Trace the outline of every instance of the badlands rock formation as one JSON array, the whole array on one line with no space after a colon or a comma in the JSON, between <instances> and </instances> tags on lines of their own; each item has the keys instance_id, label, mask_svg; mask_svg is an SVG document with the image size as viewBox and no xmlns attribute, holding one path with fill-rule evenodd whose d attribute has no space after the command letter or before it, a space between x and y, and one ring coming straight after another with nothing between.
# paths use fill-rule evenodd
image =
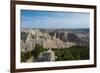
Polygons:
<instances>
[{"instance_id":1,"label":"badlands rock formation","mask_svg":"<svg viewBox=\"0 0 100 73\"><path fill-rule=\"evenodd\" d=\"M70 47L74 45L79 45L88 46L88 42L84 40L82 40L79 36L78 37L75 33L71 32L63 31L65 32L61 31L54 31L44 30L44 31L37 29L25 29L21 30L21 51L24 52L31 51L35 49L35 45L38 44L43 46L44 48L49 49L51 48L56 49L61 49ZM85 38L87 38L86 36Z\"/></svg>"}]
</instances>

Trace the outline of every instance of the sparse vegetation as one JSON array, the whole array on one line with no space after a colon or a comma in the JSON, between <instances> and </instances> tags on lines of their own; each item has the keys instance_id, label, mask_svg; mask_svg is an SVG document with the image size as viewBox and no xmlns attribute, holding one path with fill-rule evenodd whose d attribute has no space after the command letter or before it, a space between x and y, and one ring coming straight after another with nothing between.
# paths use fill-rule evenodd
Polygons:
<instances>
[{"instance_id":1,"label":"sparse vegetation","mask_svg":"<svg viewBox=\"0 0 100 73\"><path fill-rule=\"evenodd\" d=\"M62 61L75 60L82 60L89 59L89 48L82 46L73 46L69 48L65 48L61 49L63 48L58 49L56 48L57 49L52 49L55 53L56 57L57 55L56 61ZM25 53L21 52L21 62L24 62L31 57L34 56L35 59L37 59L40 53L48 49L43 48L43 46L38 45L40 44L36 44L35 49L34 51L29 52Z\"/></svg>"},{"instance_id":2,"label":"sparse vegetation","mask_svg":"<svg viewBox=\"0 0 100 73\"><path fill-rule=\"evenodd\" d=\"M36 44L35 47L34 53L33 54L35 59L37 59L39 54L44 51L44 50L43 46L42 46L38 44Z\"/></svg>"},{"instance_id":3,"label":"sparse vegetation","mask_svg":"<svg viewBox=\"0 0 100 73\"><path fill-rule=\"evenodd\" d=\"M69 48L67 48L56 50L55 51L57 57L56 61L60 61L69 60L82 60L89 59L89 48L82 46L73 46Z\"/></svg>"},{"instance_id":4,"label":"sparse vegetation","mask_svg":"<svg viewBox=\"0 0 100 73\"><path fill-rule=\"evenodd\" d=\"M21 53L21 62L26 62L29 58L33 56L33 50L30 52L26 52L28 53L22 52Z\"/></svg>"}]
</instances>

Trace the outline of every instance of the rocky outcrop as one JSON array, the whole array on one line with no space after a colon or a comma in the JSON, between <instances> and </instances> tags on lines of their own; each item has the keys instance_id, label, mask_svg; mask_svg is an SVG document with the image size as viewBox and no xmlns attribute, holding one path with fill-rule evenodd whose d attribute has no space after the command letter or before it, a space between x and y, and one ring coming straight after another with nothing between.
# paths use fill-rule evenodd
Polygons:
<instances>
[{"instance_id":1,"label":"rocky outcrop","mask_svg":"<svg viewBox=\"0 0 100 73\"><path fill-rule=\"evenodd\" d=\"M42 62L49 61L55 61L56 58L55 53L55 52L50 49L47 51L41 52L39 56L38 57L37 61L40 62L41 62L44 61Z\"/></svg>"}]
</instances>

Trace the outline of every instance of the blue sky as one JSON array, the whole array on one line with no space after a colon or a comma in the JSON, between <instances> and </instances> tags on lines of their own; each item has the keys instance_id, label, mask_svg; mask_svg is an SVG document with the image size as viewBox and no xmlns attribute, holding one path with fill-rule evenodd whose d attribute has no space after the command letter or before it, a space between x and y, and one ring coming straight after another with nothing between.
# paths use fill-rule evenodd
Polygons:
<instances>
[{"instance_id":1,"label":"blue sky","mask_svg":"<svg viewBox=\"0 0 100 73\"><path fill-rule=\"evenodd\" d=\"M29 10L21 10L21 28L57 28L55 29L63 28L67 28L65 29L70 28L75 28L73 29L78 28L89 28L90 20L89 22L90 18L90 14L88 13L84 13L80 12L82 13L76 12L68 12L54 11L43 11Z\"/></svg>"}]
</instances>

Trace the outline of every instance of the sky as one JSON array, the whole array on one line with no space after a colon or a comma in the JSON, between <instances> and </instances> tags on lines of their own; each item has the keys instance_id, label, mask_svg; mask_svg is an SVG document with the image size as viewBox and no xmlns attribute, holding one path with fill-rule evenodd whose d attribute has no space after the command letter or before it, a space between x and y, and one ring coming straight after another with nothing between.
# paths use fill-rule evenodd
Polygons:
<instances>
[{"instance_id":1,"label":"sky","mask_svg":"<svg viewBox=\"0 0 100 73\"><path fill-rule=\"evenodd\" d=\"M90 20L90 14L85 12L84 13L82 12L68 12L54 11L46 11L32 10L21 10L21 28L44 28L48 29L46 28L51 29L57 29L62 28L66 29L73 28L73 29L78 28L89 28Z\"/></svg>"}]
</instances>

